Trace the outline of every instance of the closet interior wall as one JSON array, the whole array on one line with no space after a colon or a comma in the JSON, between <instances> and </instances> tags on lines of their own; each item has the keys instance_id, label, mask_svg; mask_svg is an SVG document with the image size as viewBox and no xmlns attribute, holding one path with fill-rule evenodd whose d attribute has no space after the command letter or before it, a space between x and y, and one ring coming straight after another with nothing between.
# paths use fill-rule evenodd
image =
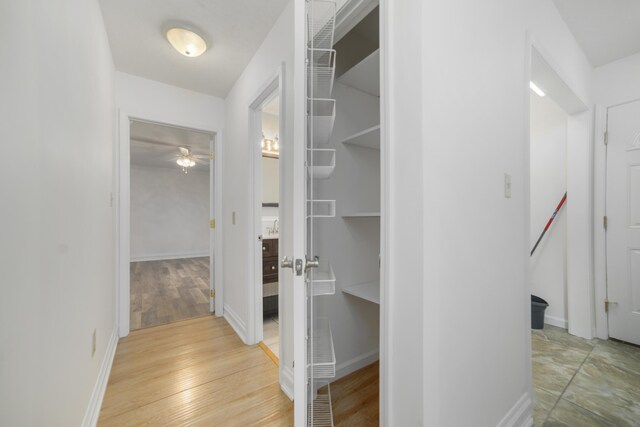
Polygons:
<instances>
[{"instance_id":1,"label":"closet interior wall","mask_svg":"<svg viewBox=\"0 0 640 427\"><path fill-rule=\"evenodd\" d=\"M334 86L333 96L336 100L336 116L333 134L328 147L336 150L336 166L331 178L317 183L318 199L336 199L336 218L330 221L318 222L316 236L317 251L321 260L329 256L336 278L336 291L334 295L315 300L317 316L331 319L333 340L336 354L336 378L341 377L378 359L379 339L379 305L343 292L347 287L379 281L380 225L380 216L358 217L344 217L355 214L374 214L380 212L380 150L342 143L344 139L379 124L379 98L337 81Z\"/></svg>"},{"instance_id":2,"label":"closet interior wall","mask_svg":"<svg viewBox=\"0 0 640 427\"><path fill-rule=\"evenodd\" d=\"M336 379L344 376L379 359L380 301L380 197L381 193L380 144L380 97L378 35L378 10L375 9L334 45L336 52L336 77L331 96L335 101L336 112L332 135L326 148L335 149L335 168L330 179L316 181L316 198L335 200L336 217L330 220L317 222L315 243L320 260L326 259L330 262L336 279L334 294L314 300L314 310L318 317L330 318L336 359Z\"/></svg>"}]
</instances>

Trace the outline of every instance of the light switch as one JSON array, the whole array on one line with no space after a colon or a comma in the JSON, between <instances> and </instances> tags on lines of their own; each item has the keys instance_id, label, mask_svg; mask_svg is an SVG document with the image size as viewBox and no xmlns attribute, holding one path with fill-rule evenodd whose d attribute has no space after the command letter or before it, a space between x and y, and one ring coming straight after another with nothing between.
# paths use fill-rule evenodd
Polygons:
<instances>
[{"instance_id":1,"label":"light switch","mask_svg":"<svg viewBox=\"0 0 640 427\"><path fill-rule=\"evenodd\" d=\"M511 198L511 176L512 175L504 173L504 197L508 199L509 198Z\"/></svg>"}]
</instances>

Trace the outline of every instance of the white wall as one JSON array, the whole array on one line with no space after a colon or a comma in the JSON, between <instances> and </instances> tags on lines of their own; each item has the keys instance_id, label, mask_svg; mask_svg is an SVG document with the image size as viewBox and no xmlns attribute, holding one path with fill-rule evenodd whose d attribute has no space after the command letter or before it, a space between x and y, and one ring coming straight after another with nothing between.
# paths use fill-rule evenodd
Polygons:
<instances>
[{"instance_id":1,"label":"white wall","mask_svg":"<svg viewBox=\"0 0 640 427\"><path fill-rule=\"evenodd\" d=\"M423 31L423 14L428 8L422 0L388 1L381 3L381 21L389 32L381 35L382 76L388 72L388 87L382 86L381 107L381 124L385 142L382 169L387 181L382 193L388 197L389 210L382 206L382 220L386 222L387 235L381 235L381 241L389 263L381 265L381 274L386 285L386 307L381 307L381 334L386 334L388 352L381 354L381 380L388 407L381 407L382 423L389 426L421 426L425 412L434 421L427 425L443 425L432 411L440 405L438 399L423 400L426 385L435 386L440 367L436 359L424 364L423 354L433 354L434 337L422 334L426 330L432 332L440 330L437 322L428 324L428 329L424 329L423 319L427 319L427 313L437 318L438 302L435 298L423 299L427 295L424 284L424 247L423 232L428 224L423 197L425 181L423 127L423 90L424 86L422 40L415 36Z\"/></svg>"},{"instance_id":2,"label":"white wall","mask_svg":"<svg viewBox=\"0 0 640 427\"><path fill-rule=\"evenodd\" d=\"M531 109L530 188L530 249L534 246L551 215L566 190L567 114L548 97L540 97L531 93ZM531 258L531 292L547 301L549 305L546 311L547 322L557 326L566 327L567 314L566 297L567 290L566 279L566 247L567 218L565 205L556 217L553 223Z\"/></svg>"},{"instance_id":3,"label":"white wall","mask_svg":"<svg viewBox=\"0 0 640 427\"><path fill-rule=\"evenodd\" d=\"M141 261L155 259L169 259L204 256L209 256L209 171L191 171L186 174L178 167L169 168L132 165L130 174L131 196L130 210L131 214L131 261Z\"/></svg>"},{"instance_id":4,"label":"white wall","mask_svg":"<svg viewBox=\"0 0 640 427\"><path fill-rule=\"evenodd\" d=\"M225 234L224 261L225 315L231 310L239 321L238 326L246 332L249 315L249 286L253 286L247 271L247 255L250 251L249 234L251 227L250 214L253 202L249 200L250 187L249 172L249 107L266 83L274 78L280 65L285 63L285 97L279 101L286 104L285 114L279 118L284 121L285 131L280 137L280 161L284 166L284 171L280 178L284 183L284 194L292 194L292 165L290 155L293 131L293 81L292 77L293 57L293 2L290 2L227 96L226 100L225 143L225 160L223 198ZM280 312L286 345L280 357L281 365L291 369L293 360L293 326L290 321L292 314L292 284L290 275L282 275L280 283L283 303ZM292 247L291 203L280 209L280 234L281 256L293 254ZM236 225L232 224L232 212L236 212Z\"/></svg>"},{"instance_id":5,"label":"white wall","mask_svg":"<svg viewBox=\"0 0 640 427\"><path fill-rule=\"evenodd\" d=\"M402 290L404 294L419 295L424 291L423 324L423 392L421 399L425 425L520 425L526 423L531 409L529 269L528 121L527 30L547 50L582 93L589 93L590 66L551 1L520 0L507 2L494 0L484 2L462 1L432 1L422 8L422 20L412 16L405 19L400 27L406 33L421 32L421 69L413 64L411 70L422 81L422 147L402 156L405 161L422 152L424 180L421 191L424 197L424 255L422 259L424 281ZM396 75L391 81L407 93L389 107L404 111L418 107L409 90L415 91L415 78L402 81ZM395 399L408 399L405 409L415 414L417 403L413 393L401 392ZM512 175L512 198L504 198L504 173ZM406 334L415 334L416 312L405 324ZM415 345L393 347L399 353L415 352ZM396 60L400 76L407 63ZM395 207L403 213L409 210L409 203ZM581 148L589 153L588 138ZM395 143L410 141L408 136ZM394 221L405 222L405 218L397 217Z\"/></svg>"},{"instance_id":6,"label":"white wall","mask_svg":"<svg viewBox=\"0 0 640 427\"><path fill-rule=\"evenodd\" d=\"M336 218L314 221L314 253L319 256L321 263L330 262L336 277L336 291L334 295L315 298L316 309L315 316L331 319L332 333L336 356L337 376L345 375L378 359L379 346L379 305L342 293L345 287L379 280L380 218L370 218L344 219L341 215L360 212L378 212L380 208L380 151L341 143L346 137L380 123L379 98L336 82L332 95L336 101L336 117L333 133L328 145L319 148L336 148L336 167L329 179L315 181L314 198L336 200Z\"/></svg>"},{"instance_id":7,"label":"white wall","mask_svg":"<svg viewBox=\"0 0 640 427\"><path fill-rule=\"evenodd\" d=\"M0 125L3 151L19 161L7 161L0 170L1 218L4 227L0 241L0 263L2 295L0 308L0 424L8 426L56 425L77 426L82 423L111 338L115 339L114 246L113 210L110 206L110 194L113 190L113 148L115 125L113 93L114 68L99 5L96 0L58 0L22 2L1 1L0 6L0 93ZM91 356L92 332L96 329L97 351Z\"/></svg>"},{"instance_id":8,"label":"white wall","mask_svg":"<svg viewBox=\"0 0 640 427\"><path fill-rule=\"evenodd\" d=\"M594 98L595 102L601 105L607 106L640 98L640 53L636 54L594 69Z\"/></svg>"},{"instance_id":9,"label":"white wall","mask_svg":"<svg viewBox=\"0 0 640 427\"><path fill-rule=\"evenodd\" d=\"M163 83L116 71L116 105L129 116L171 124L176 124L197 129L214 131L221 130L224 125L225 104L224 99L180 88Z\"/></svg>"},{"instance_id":10,"label":"white wall","mask_svg":"<svg viewBox=\"0 0 640 427\"><path fill-rule=\"evenodd\" d=\"M279 203L279 159L267 157L262 157L262 174L263 180L262 197L263 203ZM266 139L274 140L279 131L279 121L277 115L262 112L262 132ZM278 215L278 209L267 207L263 209L263 215Z\"/></svg>"},{"instance_id":11,"label":"white wall","mask_svg":"<svg viewBox=\"0 0 640 427\"><path fill-rule=\"evenodd\" d=\"M262 196L263 203L279 203L279 160L277 159L266 157L262 157L262 181L263 185ZM266 211L274 208L262 208Z\"/></svg>"}]
</instances>

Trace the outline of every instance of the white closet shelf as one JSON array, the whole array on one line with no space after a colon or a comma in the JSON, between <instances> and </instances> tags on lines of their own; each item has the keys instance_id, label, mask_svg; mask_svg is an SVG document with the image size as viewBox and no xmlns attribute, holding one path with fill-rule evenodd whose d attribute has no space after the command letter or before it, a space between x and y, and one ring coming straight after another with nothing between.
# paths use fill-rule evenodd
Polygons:
<instances>
[{"instance_id":1,"label":"white closet shelf","mask_svg":"<svg viewBox=\"0 0 640 427\"><path fill-rule=\"evenodd\" d=\"M333 49L308 49L309 63L307 72L308 92L314 98L330 98L332 94L335 74L335 57L336 51Z\"/></svg>"},{"instance_id":2,"label":"white closet shelf","mask_svg":"<svg viewBox=\"0 0 640 427\"><path fill-rule=\"evenodd\" d=\"M333 47L334 39L335 22L336 14L336 1L316 0L309 3L307 7L307 27L309 44L308 47L313 48L320 48L329 49Z\"/></svg>"},{"instance_id":3,"label":"white closet shelf","mask_svg":"<svg viewBox=\"0 0 640 427\"><path fill-rule=\"evenodd\" d=\"M313 147L306 148L314 148L318 145L323 145L328 143L332 134L335 120L336 113L335 100L331 99L308 98L307 109L308 107L308 140L313 142Z\"/></svg>"},{"instance_id":4,"label":"white closet shelf","mask_svg":"<svg viewBox=\"0 0 640 427\"><path fill-rule=\"evenodd\" d=\"M347 144L351 144L360 146L368 148L380 150L380 125L376 125L372 127L359 132L346 138L342 140L342 143Z\"/></svg>"},{"instance_id":5,"label":"white closet shelf","mask_svg":"<svg viewBox=\"0 0 640 427\"><path fill-rule=\"evenodd\" d=\"M376 304L380 304L380 281L375 281L349 286L344 288L343 292L374 303Z\"/></svg>"},{"instance_id":6,"label":"white closet shelf","mask_svg":"<svg viewBox=\"0 0 640 427\"><path fill-rule=\"evenodd\" d=\"M332 267L330 263L325 264L321 263L320 268L316 271L312 271L312 285L311 287L313 296L330 295L335 294L335 284L336 278Z\"/></svg>"},{"instance_id":7,"label":"white closet shelf","mask_svg":"<svg viewBox=\"0 0 640 427\"><path fill-rule=\"evenodd\" d=\"M314 322L312 341L312 348L308 348L309 359L312 363L308 365L309 375L316 379L330 379L335 377L335 369L336 361L332 335L329 319L323 318L315 318Z\"/></svg>"},{"instance_id":8,"label":"white closet shelf","mask_svg":"<svg viewBox=\"0 0 640 427\"><path fill-rule=\"evenodd\" d=\"M316 398L312 401L313 407L311 407L311 402L308 403L309 407L307 413L308 413L309 421L308 425L311 425L315 427L334 427L333 421L331 397L330 386L328 382L325 382L319 389Z\"/></svg>"},{"instance_id":9,"label":"white closet shelf","mask_svg":"<svg viewBox=\"0 0 640 427\"><path fill-rule=\"evenodd\" d=\"M329 178L335 169L336 161L336 149L311 149L307 150L308 154L307 167L309 177L313 179L324 179Z\"/></svg>"},{"instance_id":10,"label":"white closet shelf","mask_svg":"<svg viewBox=\"0 0 640 427\"><path fill-rule=\"evenodd\" d=\"M335 200L307 200L307 218L331 218L335 217L336 211Z\"/></svg>"},{"instance_id":11,"label":"white closet shelf","mask_svg":"<svg viewBox=\"0 0 640 427\"><path fill-rule=\"evenodd\" d=\"M380 212L358 212L360 213L355 213L343 214L342 217L345 218L361 218L380 217Z\"/></svg>"},{"instance_id":12,"label":"white closet shelf","mask_svg":"<svg viewBox=\"0 0 640 427\"><path fill-rule=\"evenodd\" d=\"M376 50L368 56L348 70L337 79L342 83L374 96L380 96L380 78L379 55L379 50Z\"/></svg>"}]
</instances>

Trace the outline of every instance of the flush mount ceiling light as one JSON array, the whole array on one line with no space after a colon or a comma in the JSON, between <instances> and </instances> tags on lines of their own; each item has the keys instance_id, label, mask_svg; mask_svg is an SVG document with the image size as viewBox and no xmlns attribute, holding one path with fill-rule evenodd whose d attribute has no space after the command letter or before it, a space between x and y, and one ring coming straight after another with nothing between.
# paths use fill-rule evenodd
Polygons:
<instances>
[{"instance_id":1,"label":"flush mount ceiling light","mask_svg":"<svg viewBox=\"0 0 640 427\"><path fill-rule=\"evenodd\" d=\"M538 87L534 82L530 81L530 89L534 91L538 96L543 97L545 96L545 92Z\"/></svg>"},{"instance_id":2,"label":"flush mount ceiling light","mask_svg":"<svg viewBox=\"0 0 640 427\"><path fill-rule=\"evenodd\" d=\"M176 27L169 29L166 33L166 37L169 42L177 51L186 56L191 57L195 57L199 56L205 52L207 48L206 41L201 36L194 32L185 28Z\"/></svg>"}]
</instances>

